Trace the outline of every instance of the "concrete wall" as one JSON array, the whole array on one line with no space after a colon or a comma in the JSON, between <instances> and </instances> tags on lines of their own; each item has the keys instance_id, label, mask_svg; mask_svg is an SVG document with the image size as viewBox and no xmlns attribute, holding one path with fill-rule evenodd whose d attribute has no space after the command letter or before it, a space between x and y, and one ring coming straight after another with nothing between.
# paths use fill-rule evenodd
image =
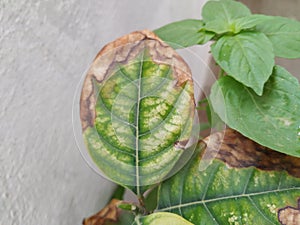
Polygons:
<instances>
[{"instance_id":1,"label":"concrete wall","mask_svg":"<svg viewBox=\"0 0 300 225\"><path fill-rule=\"evenodd\" d=\"M36 224L49 225L70 225L81 224L82 218L97 211L105 203L112 189L112 184L97 175L90 169L82 158L77 148L72 128L72 104L78 82L85 70L101 47L106 43L122 35L132 31L146 28L153 29L175 20L187 18L199 18L203 1L199 0L184 1L180 0L124 0L120 1L114 0L0 0L0 144L0 225L32 225ZM193 49L207 61L207 46ZM272 7L273 0L260 2L268 2L268 6L272 11L281 12L281 6ZM290 9L299 9L299 1L289 0ZM289 66L296 72L299 67L296 63Z\"/></svg>"}]
</instances>

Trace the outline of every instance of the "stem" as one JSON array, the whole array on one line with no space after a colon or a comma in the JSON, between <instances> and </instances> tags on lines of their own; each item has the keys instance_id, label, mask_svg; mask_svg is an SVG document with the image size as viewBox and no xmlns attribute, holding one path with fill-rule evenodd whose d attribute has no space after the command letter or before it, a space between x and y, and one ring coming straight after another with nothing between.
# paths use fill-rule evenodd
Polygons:
<instances>
[{"instance_id":1,"label":"stem","mask_svg":"<svg viewBox=\"0 0 300 225\"><path fill-rule=\"evenodd\" d=\"M143 195L139 195L138 198L138 200L140 204L144 209L145 206L145 202L144 204L145 200L145 199Z\"/></svg>"},{"instance_id":2,"label":"stem","mask_svg":"<svg viewBox=\"0 0 300 225\"><path fill-rule=\"evenodd\" d=\"M115 189L110 199L110 200L115 199L123 200L124 195L125 191L125 188L119 185L115 188Z\"/></svg>"},{"instance_id":3,"label":"stem","mask_svg":"<svg viewBox=\"0 0 300 225\"><path fill-rule=\"evenodd\" d=\"M225 71L220 67L219 66L220 70L218 75L218 79L224 76L225 76Z\"/></svg>"}]
</instances>

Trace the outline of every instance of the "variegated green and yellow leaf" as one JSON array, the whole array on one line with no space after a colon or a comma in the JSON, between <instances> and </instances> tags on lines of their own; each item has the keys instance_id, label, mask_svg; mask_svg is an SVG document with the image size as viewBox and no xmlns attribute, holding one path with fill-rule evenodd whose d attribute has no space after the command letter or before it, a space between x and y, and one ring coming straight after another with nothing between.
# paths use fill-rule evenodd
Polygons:
<instances>
[{"instance_id":1,"label":"variegated green and yellow leaf","mask_svg":"<svg viewBox=\"0 0 300 225\"><path fill-rule=\"evenodd\" d=\"M183 60L172 48L165 44L153 33L149 31L139 31L122 37L104 47L97 56L88 72L83 85L80 106L81 119L84 139L89 152L94 162L106 176L115 182L132 189L139 196L145 189L139 187L154 184L160 181L170 172L181 155L191 132L194 112L193 85L189 68Z\"/></svg>"}]
</instances>

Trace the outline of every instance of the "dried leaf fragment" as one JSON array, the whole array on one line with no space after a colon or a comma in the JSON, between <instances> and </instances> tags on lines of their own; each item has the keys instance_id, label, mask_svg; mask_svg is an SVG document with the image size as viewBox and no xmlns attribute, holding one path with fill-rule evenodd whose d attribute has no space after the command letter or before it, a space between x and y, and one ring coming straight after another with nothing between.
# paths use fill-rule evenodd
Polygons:
<instances>
[{"instance_id":1,"label":"dried leaf fragment","mask_svg":"<svg viewBox=\"0 0 300 225\"><path fill-rule=\"evenodd\" d=\"M238 132L229 128L224 131L215 133L209 136L203 140L208 146L205 152L205 157L209 159L216 158L226 163L229 167L242 168L246 168L252 166L262 170L269 171L285 171L291 175L295 177L300 178L300 158L295 157L284 154L273 150L263 146L244 136Z\"/></svg>"},{"instance_id":2,"label":"dried leaf fragment","mask_svg":"<svg viewBox=\"0 0 300 225\"><path fill-rule=\"evenodd\" d=\"M279 222L283 225L299 225L300 223L300 197L298 200L298 208L290 207L290 206L283 208L278 211L278 216Z\"/></svg>"},{"instance_id":3,"label":"dried leaf fragment","mask_svg":"<svg viewBox=\"0 0 300 225\"><path fill-rule=\"evenodd\" d=\"M83 224L84 225L103 225L107 222L115 222L118 220L118 216L120 212L120 210L118 207L118 203L119 205L122 201L116 199L112 199L110 203L97 213L94 215L88 218L84 219Z\"/></svg>"}]
</instances>

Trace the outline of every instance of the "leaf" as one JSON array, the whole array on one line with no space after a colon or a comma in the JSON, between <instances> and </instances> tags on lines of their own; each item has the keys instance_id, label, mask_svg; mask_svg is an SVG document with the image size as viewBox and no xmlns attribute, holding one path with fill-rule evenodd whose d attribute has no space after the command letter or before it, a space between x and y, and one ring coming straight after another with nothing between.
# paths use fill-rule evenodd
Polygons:
<instances>
[{"instance_id":1,"label":"leaf","mask_svg":"<svg viewBox=\"0 0 300 225\"><path fill-rule=\"evenodd\" d=\"M257 26L257 30L266 34L267 37L269 38L273 45L276 56L280 57L289 58L300 58L300 22L290 19L283 17L273 17L263 23L262 23Z\"/></svg>"},{"instance_id":2,"label":"leaf","mask_svg":"<svg viewBox=\"0 0 300 225\"><path fill-rule=\"evenodd\" d=\"M128 212L122 210L118 208L118 205L122 203L122 201L116 199L112 199L110 203L97 213L94 215L88 218L84 219L83 224L84 225L115 225L130 224L133 220L134 222L134 215ZM122 223L118 223L121 219Z\"/></svg>"},{"instance_id":3,"label":"leaf","mask_svg":"<svg viewBox=\"0 0 300 225\"><path fill-rule=\"evenodd\" d=\"M273 149L293 156L300 157L300 144L298 130L300 123L300 88L298 80L290 74L282 67L276 66L270 79L265 86L264 94L261 96L256 95L251 89L244 86L228 76L222 77L218 82L213 85L210 98L214 110L220 117L220 118L232 128L237 130L246 136L263 145Z\"/></svg>"},{"instance_id":4,"label":"leaf","mask_svg":"<svg viewBox=\"0 0 300 225\"><path fill-rule=\"evenodd\" d=\"M258 95L262 95L264 85L271 75L274 64L274 56L272 48L272 45L268 39L264 34L255 32L245 32L232 36L226 35L221 38L211 46L213 56L216 61L228 75L247 86L253 89Z\"/></svg>"},{"instance_id":5,"label":"leaf","mask_svg":"<svg viewBox=\"0 0 300 225\"><path fill-rule=\"evenodd\" d=\"M154 33L159 36L162 40L169 44L169 45L175 49L188 47L199 44L204 44L213 38L214 34L210 32L200 31L203 27L203 21L194 19L185 19L187 20L183 20L172 23L155 30Z\"/></svg>"},{"instance_id":6,"label":"leaf","mask_svg":"<svg viewBox=\"0 0 300 225\"><path fill-rule=\"evenodd\" d=\"M237 33L243 30L251 29L255 30L257 29L253 29L258 25L266 22L266 21L271 19L272 17L260 14L256 14L248 16L239 18L235 20L233 24L234 26L235 33Z\"/></svg>"},{"instance_id":7,"label":"leaf","mask_svg":"<svg viewBox=\"0 0 300 225\"><path fill-rule=\"evenodd\" d=\"M300 159L270 150L258 144L228 128L225 132L214 133L203 141L209 146L199 154L200 149L195 154L191 161L178 173L174 176L161 184L159 194L159 204L157 212L169 212L178 214L194 224L200 225L249 224L269 225L280 224L278 221L278 210L284 207L289 206L295 207L297 203L297 199L300 195ZM199 166L205 160L212 162L205 170L200 171Z\"/></svg>"},{"instance_id":8,"label":"leaf","mask_svg":"<svg viewBox=\"0 0 300 225\"><path fill-rule=\"evenodd\" d=\"M214 20L224 20L228 22L229 23L234 19L235 19L251 15L251 11L243 4L232 0L223 0L219 1L214 0L210 1L209 1L203 6L202 13L203 20L206 22Z\"/></svg>"},{"instance_id":9,"label":"leaf","mask_svg":"<svg viewBox=\"0 0 300 225\"><path fill-rule=\"evenodd\" d=\"M146 190L148 186L160 182L172 169L182 154L192 129L193 118L195 106L193 94L193 85L190 70L181 57L170 47L165 44L152 32L146 30L129 34L120 38L104 47L97 56L87 74L83 86L80 104L80 113L84 139L88 150L94 162L106 176L115 182L132 190L139 196ZM182 148L178 149L178 143L182 143Z\"/></svg>"},{"instance_id":10,"label":"leaf","mask_svg":"<svg viewBox=\"0 0 300 225\"><path fill-rule=\"evenodd\" d=\"M138 222L134 223L137 225L192 225L191 223L179 216L175 214L163 212L159 212L161 213L155 213L148 215L150 216L141 217Z\"/></svg>"},{"instance_id":11,"label":"leaf","mask_svg":"<svg viewBox=\"0 0 300 225\"><path fill-rule=\"evenodd\" d=\"M221 34L227 32L237 32L234 27L235 19L251 15L250 11L246 6L241 3L235 1L229 0L224 0L220 1L208 1L204 6L202 10L202 16L205 23L205 30L214 32L218 34Z\"/></svg>"}]
</instances>

